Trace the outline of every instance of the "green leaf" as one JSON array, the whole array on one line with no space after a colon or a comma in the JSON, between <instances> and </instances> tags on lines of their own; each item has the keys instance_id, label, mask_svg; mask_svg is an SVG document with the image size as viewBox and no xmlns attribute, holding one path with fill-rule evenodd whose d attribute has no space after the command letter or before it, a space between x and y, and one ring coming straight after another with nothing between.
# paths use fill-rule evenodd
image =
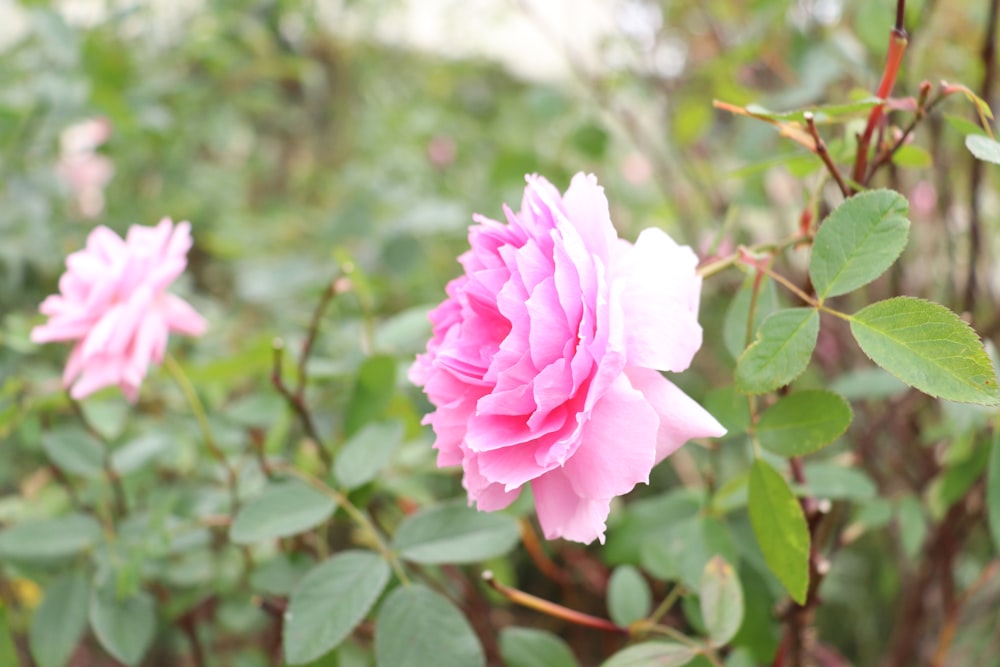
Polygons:
<instances>
[{"instance_id":1,"label":"green leaf","mask_svg":"<svg viewBox=\"0 0 1000 667\"><path fill-rule=\"evenodd\" d=\"M906 496L899 503L897 510L897 518L901 543L904 555L911 559L916 557L922 548L927 531L927 524L920 501L912 496Z\"/></svg>"},{"instance_id":2,"label":"green leaf","mask_svg":"<svg viewBox=\"0 0 1000 667\"><path fill-rule=\"evenodd\" d=\"M283 643L286 660L290 665L300 665L315 660L333 649L343 641L364 618L389 581L390 567L380 556L372 552L354 550L342 552L311 570L292 593L284 619Z\"/></svg>"},{"instance_id":3,"label":"green leaf","mask_svg":"<svg viewBox=\"0 0 1000 667\"><path fill-rule=\"evenodd\" d=\"M933 159L930 153L924 148L911 144L905 144L896 151L892 157L892 162L896 165L911 168L924 168L933 166Z\"/></svg>"},{"instance_id":4,"label":"green leaf","mask_svg":"<svg viewBox=\"0 0 1000 667\"><path fill-rule=\"evenodd\" d=\"M699 590L699 596L703 621L708 634L715 645L725 645L735 636L741 625L744 613L743 591L739 579L733 567L720 556L714 556L706 565Z\"/></svg>"},{"instance_id":5,"label":"green leaf","mask_svg":"<svg viewBox=\"0 0 1000 667\"><path fill-rule=\"evenodd\" d=\"M0 664L5 665L18 665L21 659L17 648L14 644L13 639L14 634L8 620L8 608L0 604Z\"/></svg>"},{"instance_id":6,"label":"green leaf","mask_svg":"<svg viewBox=\"0 0 1000 667\"><path fill-rule=\"evenodd\" d=\"M757 333L764 319L778 309L778 296L774 282L765 276L762 277L754 310L754 317L748 341L748 323L754 283L757 277L750 275L730 302L725 315L723 327L723 343L734 360L738 358Z\"/></svg>"},{"instance_id":7,"label":"green leaf","mask_svg":"<svg viewBox=\"0 0 1000 667\"><path fill-rule=\"evenodd\" d=\"M336 457L334 472L337 479L343 487L349 490L359 487L373 480L388 464L393 454L402 442L404 430L402 423L397 421L371 423L363 427L346 442Z\"/></svg>"},{"instance_id":8,"label":"green leaf","mask_svg":"<svg viewBox=\"0 0 1000 667\"><path fill-rule=\"evenodd\" d=\"M882 189L861 193L844 201L830 215L819 228L814 240L809 269L810 277L820 300L850 292L874 280L894 263L907 244L909 224L907 217L908 201L897 192Z\"/></svg>"},{"instance_id":9,"label":"green leaf","mask_svg":"<svg viewBox=\"0 0 1000 667\"><path fill-rule=\"evenodd\" d=\"M977 159L995 164L1000 164L1000 143L989 137L978 134L974 134L965 137L965 144L968 149Z\"/></svg>"},{"instance_id":10,"label":"green leaf","mask_svg":"<svg viewBox=\"0 0 1000 667\"><path fill-rule=\"evenodd\" d=\"M994 369L976 333L954 313L941 305L911 297L898 297L875 303L861 310L851 318L851 331L862 350L877 364L907 384L929 395L959 402L993 406L1000 404Z\"/></svg>"},{"instance_id":11,"label":"green leaf","mask_svg":"<svg viewBox=\"0 0 1000 667\"><path fill-rule=\"evenodd\" d=\"M71 514L57 519L34 520L15 525L0 532L0 557L18 560L52 559L75 555L93 546L102 537L101 525L91 515Z\"/></svg>"},{"instance_id":12,"label":"green leaf","mask_svg":"<svg viewBox=\"0 0 1000 667\"><path fill-rule=\"evenodd\" d=\"M549 632L537 629L509 626L500 631L499 648L505 667L579 667L579 664L566 642L559 637Z\"/></svg>"},{"instance_id":13,"label":"green leaf","mask_svg":"<svg viewBox=\"0 0 1000 667\"><path fill-rule=\"evenodd\" d=\"M88 604L90 593L89 583L81 572L71 571L61 576L47 588L44 598L32 617L29 636L29 643L32 655L39 667L64 667L80 640L86 627L88 614Z\"/></svg>"},{"instance_id":14,"label":"green leaf","mask_svg":"<svg viewBox=\"0 0 1000 667\"><path fill-rule=\"evenodd\" d=\"M798 491L803 495L807 495L831 500L864 501L877 497L877 488L875 484L867 474L859 470L832 463L823 462L807 463L804 467L804 473L806 484Z\"/></svg>"},{"instance_id":15,"label":"green leaf","mask_svg":"<svg viewBox=\"0 0 1000 667\"><path fill-rule=\"evenodd\" d=\"M694 648L671 642L654 641L630 646L612 656L600 665L603 667L682 667L692 661L698 653Z\"/></svg>"},{"instance_id":16,"label":"green leaf","mask_svg":"<svg viewBox=\"0 0 1000 667\"><path fill-rule=\"evenodd\" d=\"M729 528L724 522L714 517L698 515L660 527L661 535L644 543L640 550L641 566L656 578L666 580L679 580L690 589L697 590L706 564L714 555L721 555L729 562L735 564L739 556Z\"/></svg>"},{"instance_id":17,"label":"green leaf","mask_svg":"<svg viewBox=\"0 0 1000 667\"><path fill-rule=\"evenodd\" d=\"M269 483L260 494L249 501L240 509L230 529L230 539L237 544L249 544L298 534L321 524L331 516L336 507L335 501L325 494L297 480Z\"/></svg>"},{"instance_id":18,"label":"green leaf","mask_svg":"<svg viewBox=\"0 0 1000 667\"><path fill-rule=\"evenodd\" d=\"M754 343L747 348L738 360L735 375L735 386L740 392L752 394L766 393L788 384L804 371L808 364L817 339L819 328L819 313L813 308L794 308L779 311L769 316L762 324Z\"/></svg>"},{"instance_id":19,"label":"green leaf","mask_svg":"<svg viewBox=\"0 0 1000 667\"><path fill-rule=\"evenodd\" d=\"M377 667L477 667L485 666L485 657L477 636L465 617L448 599L420 584L398 587L384 600L377 615L374 645Z\"/></svg>"},{"instance_id":20,"label":"green leaf","mask_svg":"<svg viewBox=\"0 0 1000 667\"><path fill-rule=\"evenodd\" d=\"M755 429L760 445L772 452L787 457L802 456L819 450L833 442L844 433L851 421L853 414L849 404L837 394L824 390L806 390L790 394L782 398L761 415Z\"/></svg>"},{"instance_id":21,"label":"green leaf","mask_svg":"<svg viewBox=\"0 0 1000 667\"><path fill-rule=\"evenodd\" d=\"M43 449L52 463L65 472L97 480L103 476L104 445L84 430L76 427L66 427L49 431L43 434L41 440Z\"/></svg>"},{"instance_id":22,"label":"green leaf","mask_svg":"<svg viewBox=\"0 0 1000 667\"><path fill-rule=\"evenodd\" d=\"M800 604L805 602L809 586L809 559L810 537L805 518L799 502L781 475L762 459L755 459L750 472L748 509L752 527L766 562L768 566L786 588L793 599Z\"/></svg>"},{"instance_id":23,"label":"green leaf","mask_svg":"<svg viewBox=\"0 0 1000 667\"><path fill-rule=\"evenodd\" d=\"M345 413L344 431L349 437L357 432L362 426L376 418L386 409L395 391L396 369L396 359L388 355L376 355L366 359L360 368Z\"/></svg>"},{"instance_id":24,"label":"green leaf","mask_svg":"<svg viewBox=\"0 0 1000 667\"><path fill-rule=\"evenodd\" d=\"M504 514L480 512L461 503L448 503L423 509L404 520L397 530L393 542L393 548L405 559L424 564L456 563L472 563L503 555L512 550L519 540L520 531L516 519Z\"/></svg>"},{"instance_id":25,"label":"green leaf","mask_svg":"<svg viewBox=\"0 0 1000 667\"><path fill-rule=\"evenodd\" d=\"M997 552L1000 552L1000 429L997 429L993 437L987 475L986 490L986 507L988 526Z\"/></svg>"},{"instance_id":26,"label":"green leaf","mask_svg":"<svg viewBox=\"0 0 1000 667\"><path fill-rule=\"evenodd\" d=\"M91 628L103 648L119 661L130 667L139 663L150 646L154 637L156 624L155 601L149 593L141 590L126 598L121 598L117 595L113 578L109 578L107 582L93 590L90 600L89 615Z\"/></svg>"},{"instance_id":27,"label":"green leaf","mask_svg":"<svg viewBox=\"0 0 1000 667\"><path fill-rule=\"evenodd\" d=\"M608 584L607 595L607 603L610 616L615 623L621 626L626 627L635 621L646 617L650 612L652 597L648 584L638 569L630 565L624 565L616 568L612 573Z\"/></svg>"}]
</instances>

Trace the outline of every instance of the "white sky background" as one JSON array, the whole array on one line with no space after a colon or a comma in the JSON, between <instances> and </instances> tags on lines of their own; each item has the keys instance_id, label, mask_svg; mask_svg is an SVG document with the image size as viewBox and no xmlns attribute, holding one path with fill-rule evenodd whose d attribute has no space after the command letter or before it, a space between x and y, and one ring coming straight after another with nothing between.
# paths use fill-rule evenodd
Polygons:
<instances>
[{"instance_id":1,"label":"white sky background","mask_svg":"<svg viewBox=\"0 0 1000 667\"><path fill-rule=\"evenodd\" d=\"M567 78L570 73L564 50L569 49L586 67L598 67L598 43L616 31L615 0L404 0L374 3L384 7L366 6L364 1L354 4L363 6L348 9L341 0L316 0L319 18L334 32L353 38L405 45L451 57L485 57L502 63L512 72L527 79L554 80ZM166 31L180 29L186 15L200 10L201 0L137 0L153 9L157 23ZM99 21L113 3L106 0L63 0L60 4L66 16L74 23L86 25ZM26 30L25 17L14 0L0 0L0 47L9 44Z\"/></svg>"}]
</instances>

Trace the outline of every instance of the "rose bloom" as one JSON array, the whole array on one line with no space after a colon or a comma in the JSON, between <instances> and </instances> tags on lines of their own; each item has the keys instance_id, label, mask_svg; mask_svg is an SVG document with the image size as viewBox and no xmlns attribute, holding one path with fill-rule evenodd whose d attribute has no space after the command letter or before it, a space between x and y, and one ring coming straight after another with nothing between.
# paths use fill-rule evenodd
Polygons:
<instances>
[{"instance_id":1,"label":"rose bloom","mask_svg":"<svg viewBox=\"0 0 1000 667\"><path fill-rule=\"evenodd\" d=\"M97 217L104 209L104 190L114 175L114 166L110 159L98 153L96 149L109 140L111 133L111 122L105 118L97 118L75 124L64 130L60 137L61 153L57 167L57 171L67 183L72 192L78 208L82 216L88 218Z\"/></svg>"},{"instance_id":2,"label":"rose bloom","mask_svg":"<svg viewBox=\"0 0 1000 667\"><path fill-rule=\"evenodd\" d=\"M498 510L512 503L524 484L530 483L540 524L548 540L560 537L586 543L603 538L612 498L629 492L637 483L647 483L651 468L691 438L723 435L725 430L710 414L658 372L686 370L703 339L697 319L701 281L695 272L697 257L657 228L643 231L634 245L618 238L610 219L608 203L594 176L577 174L564 197L542 176L528 176L520 214L504 207L507 225L478 215L469 233L471 249L458 258L466 272L446 286L448 298L430 313L434 335L409 372L412 381L423 387L436 410L424 419L435 430L439 466L463 465L463 485L480 510Z\"/></svg>"},{"instance_id":3,"label":"rose bloom","mask_svg":"<svg viewBox=\"0 0 1000 667\"><path fill-rule=\"evenodd\" d=\"M204 319L184 300L166 291L169 286L186 268L186 255L192 244L189 222L175 225L165 217L156 227L131 226L124 240L107 227L99 226L90 233L85 248L67 256L67 270L59 280L60 293L47 297L39 310L50 319L32 330L31 341L38 343L59 341L75 343L63 376L64 385L71 388L72 398L80 399L106 386L118 385L130 402L136 400L139 387L151 362L162 362L170 332L194 336L201 335L206 327Z\"/></svg>"}]
</instances>

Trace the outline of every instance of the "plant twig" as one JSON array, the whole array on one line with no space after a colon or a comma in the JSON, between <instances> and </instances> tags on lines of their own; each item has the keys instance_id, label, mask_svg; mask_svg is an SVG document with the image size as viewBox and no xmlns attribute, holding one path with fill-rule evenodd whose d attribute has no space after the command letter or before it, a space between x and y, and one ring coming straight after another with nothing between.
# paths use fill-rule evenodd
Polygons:
<instances>
[{"instance_id":1,"label":"plant twig","mask_svg":"<svg viewBox=\"0 0 1000 667\"><path fill-rule=\"evenodd\" d=\"M125 491L120 477L111 464L110 444L107 439L88 419L79 402L70 396L67 391L67 398L73 411L89 434L100 442L102 446L101 464L103 474L112 490L114 507L114 512L119 518L127 515L127 503ZM62 476L61 470L56 477Z\"/></svg>"},{"instance_id":2,"label":"plant twig","mask_svg":"<svg viewBox=\"0 0 1000 667\"><path fill-rule=\"evenodd\" d=\"M316 428L309 409L304 400L303 396L296 392L292 392L284 382L282 369L283 365L284 341L277 337L272 343L273 355L273 362L271 378L272 384L293 409L297 416L306 434L314 443L321 461L327 471L331 470L333 463L332 458Z\"/></svg>"},{"instance_id":3,"label":"plant twig","mask_svg":"<svg viewBox=\"0 0 1000 667\"><path fill-rule=\"evenodd\" d=\"M804 116L809 132L815 143L815 152L819 156L838 185L842 193L845 198L849 197L851 193L841 174L839 169L832 159L827 148L825 143L819 134L815 123L814 114L811 112L805 112Z\"/></svg>"}]
</instances>

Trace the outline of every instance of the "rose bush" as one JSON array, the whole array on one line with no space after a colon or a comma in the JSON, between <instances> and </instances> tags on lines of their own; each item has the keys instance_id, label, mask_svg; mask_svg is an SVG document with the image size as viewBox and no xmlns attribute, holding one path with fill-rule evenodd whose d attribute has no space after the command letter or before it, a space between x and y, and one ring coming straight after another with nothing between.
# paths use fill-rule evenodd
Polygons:
<instances>
[{"instance_id":1,"label":"rose bush","mask_svg":"<svg viewBox=\"0 0 1000 667\"><path fill-rule=\"evenodd\" d=\"M106 386L118 385L129 400L134 402L150 363L162 361L170 332L194 336L202 335L206 327L205 321L186 301L165 291L186 267L186 255L192 244L189 222L175 224L165 217L156 227L131 226L124 240L107 227L99 226L90 233L85 248L68 256L66 262L67 270L59 280L60 293L47 297L39 310L50 319L32 330L31 339L37 343L60 341L75 343L64 371L63 383L78 400Z\"/></svg>"},{"instance_id":2,"label":"rose bush","mask_svg":"<svg viewBox=\"0 0 1000 667\"><path fill-rule=\"evenodd\" d=\"M505 207L507 225L479 215L469 233L470 249L459 259L466 272L447 285L448 298L430 314L434 336L410 370L411 380L423 387L436 410L425 419L435 430L439 466L462 465L468 498L482 510L498 510L510 504L525 484L530 484L544 535L586 542L603 538L611 499L648 480L651 468L691 438L721 436L725 431L718 421L658 371L685 371L702 342L702 330L697 320L701 279L696 273L697 256L658 228L643 231L634 245L618 238L611 221L607 200L594 175L576 174L564 197L541 176L528 176L520 214Z\"/></svg>"}]
</instances>

